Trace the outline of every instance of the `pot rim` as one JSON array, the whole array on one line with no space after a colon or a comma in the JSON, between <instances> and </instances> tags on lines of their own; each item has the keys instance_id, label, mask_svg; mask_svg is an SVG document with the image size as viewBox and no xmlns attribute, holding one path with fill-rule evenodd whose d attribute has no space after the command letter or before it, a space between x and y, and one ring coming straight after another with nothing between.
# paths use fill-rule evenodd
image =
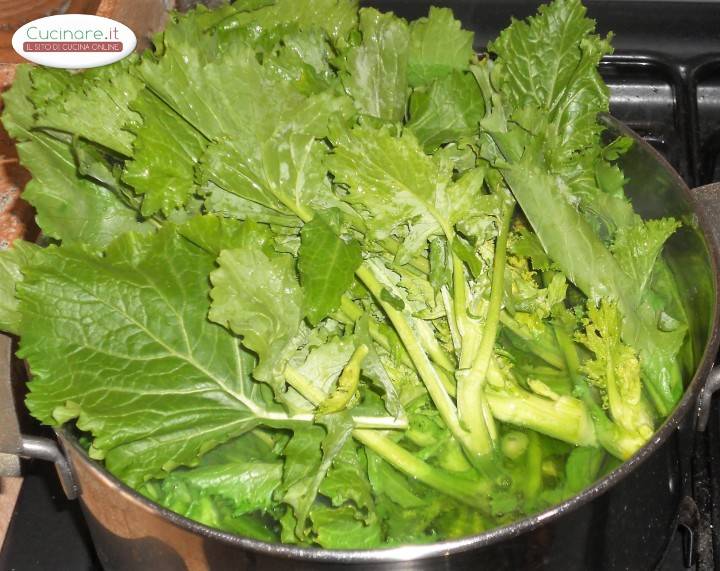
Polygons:
<instances>
[{"instance_id":1,"label":"pot rim","mask_svg":"<svg viewBox=\"0 0 720 571\"><path fill-rule=\"evenodd\" d=\"M64 445L71 445L88 464L146 508L179 527L208 538L236 546L255 553L305 561L345 563L372 563L419 560L434 557L443 557L473 549L487 546L520 534L588 503L622 480L661 446L677 428L686 415L697 411L697 400L712 367L720 344L720 251L720 247L713 237L712 228L707 216L699 206L687 184L661 154L627 126L609 115L603 115L603 121L617 131L632 138L634 142L644 148L677 184L696 218L709 255L715 293L712 311L711 331L699 364L679 403L645 445L628 460L581 492L562 502L538 513L486 532L458 539L444 540L429 544L414 544L394 547L358 550L325 549L316 547L302 547L253 539L212 528L173 512L146 498L109 473L99 462L90 459L69 429L62 427L55 430Z\"/></svg>"}]
</instances>

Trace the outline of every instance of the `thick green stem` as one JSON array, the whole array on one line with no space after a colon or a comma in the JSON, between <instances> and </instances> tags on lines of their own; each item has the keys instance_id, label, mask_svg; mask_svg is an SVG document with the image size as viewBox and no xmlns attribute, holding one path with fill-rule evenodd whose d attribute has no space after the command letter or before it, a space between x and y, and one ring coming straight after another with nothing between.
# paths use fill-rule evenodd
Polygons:
<instances>
[{"instance_id":1,"label":"thick green stem","mask_svg":"<svg viewBox=\"0 0 720 571\"><path fill-rule=\"evenodd\" d=\"M448 474L431 466L413 455L382 434L376 431L356 428L352 431L352 436L361 443L365 445L394 467L409 476L416 479L437 490L474 507L486 510L488 506L487 497L489 490L487 484L481 481L471 480ZM287 381L305 398L312 403L317 405L324 401L325 395L323 391L314 386L298 372L290 367L286 367L285 374Z\"/></svg>"},{"instance_id":2,"label":"thick green stem","mask_svg":"<svg viewBox=\"0 0 720 571\"><path fill-rule=\"evenodd\" d=\"M482 480L473 480L454 474L449 474L424 462L394 442L375 431L361 430L353 430L353 437L372 450L384 460L400 471L437 490L473 507L486 511L488 507L488 494L490 490L487 482Z\"/></svg>"},{"instance_id":3,"label":"thick green stem","mask_svg":"<svg viewBox=\"0 0 720 571\"><path fill-rule=\"evenodd\" d=\"M300 393L300 395L312 404L317 406L324 402L327 396L324 392L312 384L307 378L294 368L288 365L284 369L283 375L287 383ZM356 428L389 430L387 429L404 430L408 428L408 423L406 419L387 416L378 417L357 415L352 415L353 423ZM307 421L313 421L315 416L309 415ZM296 416L294 417L287 417L297 420L301 420Z\"/></svg>"},{"instance_id":4,"label":"thick green stem","mask_svg":"<svg viewBox=\"0 0 720 571\"><path fill-rule=\"evenodd\" d=\"M566 360L567 369L575 387L575 392L585 403L590 413L597 435L597 441L612 455L622 460L626 460L631 456L645 443L645 439L636 434L627 431L609 419L605 412L595 400L586 381L579 373L580 364L575 345L566 332L561 327L555 326L555 333Z\"/></svg>"},{"instance_id":5,"label":"thick green stem","mask_svg":"<svg viewBox=\"0 0 720 571\"><path fill-rule=\"evenodd\" d=\"M440 376L433 366L404 314L382 299L383 286L377 279L368 265L364 263L356 272L357 277L362 281L379 303L394 326L431 398L448 428L455 437L472 456L483 454L486 450L482 448L482 443L475 441L467 431L460 424L456 407L444 385Z\"/></svg>"},{"instance_id":6,"label":"thick green stem","mask_svg":"<svg viewBox=\"0 0 720 571\"><path fill-rule=\"evenodd\" d=\"M493 449L496 430L493 417L486 402L483 389L496 339L500 312L504 293L504 276L508 234L514 205L508 203L504 209L502 221L496 243L493 264L493 273L489 305L481 340L471 368L459 371L457 375L458 384L457 389L458 414L463 425L467 427L482 454L489 454ZM466 347L463 345L463 361L466 354ZM463 315L466 315L466 308L462 307Z\"/></svg>"},{"instance_id":7,"label":"thick green stem","mask_svg":"<svg viewBox=\"0 0 720 571\"><path fill-rule=\"evenodd\" d=\"M519 338L526 342L521 348L531 352L550 365L558 369L564 369L565 365L562 354L557 351L555 347L546 345L542 340L530 337L521 324L516 321L513 317L503 310L500 314L500 323Z\"/></svg>"},{"instance_id":8,"label":"thick green stem","mask_svg":"<svg viewBox=\"0 0 720 571\"><path fill-rule=\"evenodd\" d=\"M426 352L432 361L447 371L454 371L456 367L454 362L441 346L435 336L432 326L423 320L416 320L414 323L416 332L422 347Z\"/></svg>"},{"instance_id":9,"label":"thick green stem","mask_svg":"<svg viewBox=\"0 0 720 571\"><path fill-rule=\"evenodd\" d=\"M466 368L470 365L466 363L469 353L467 345L467 318L467 297L466 286L463 263L456 254L452 253L453 304L454 327L459 340L458 347L459 357L459 368ZM452 332L453 326L451 322L450 326Z\"/></svg>"},{"instance_id":10,"label":"thick green stem","mask_svg":"<svg viewBox=\"0 0 720 571\"><path fill-rule=\"evenodd\" d=\"M491 410L495 418L503 422L532 429L541 433L575 445L586 446L596 446L597 441L592 418L583 402L575 398L562 396L555 400L539 396L517 387L505 390L488 387L485 394Z\"/></svg>"},{"instance_id":11,"label":"thick green stem","mask_svg":"<svg viewBox=\"0 0 720 571\"><path fill-rule=\"evenodd\" d=\"M441 295L445 309L453 346L456 355L461 355L461 338L457 323L457 318L454 306L454 301L450 294L449 290L447 286L442 286L441 291Z\"/></svg>"},{"instance_id":12,"label":"thick green stem","mask_svg":"<svg viewBox=\"0 0 720 571\"><path fill-rule=\"evenodd\" d=\"M483 378L486 374L495 344L504 294L504 281L507 252L507 241L514 207L514 203L505 205L500 230L496 242L493 264L493 272L489 305L482 339L479 350L472 367L473 373L480 374Z\"/></svg>"}]
</instances>

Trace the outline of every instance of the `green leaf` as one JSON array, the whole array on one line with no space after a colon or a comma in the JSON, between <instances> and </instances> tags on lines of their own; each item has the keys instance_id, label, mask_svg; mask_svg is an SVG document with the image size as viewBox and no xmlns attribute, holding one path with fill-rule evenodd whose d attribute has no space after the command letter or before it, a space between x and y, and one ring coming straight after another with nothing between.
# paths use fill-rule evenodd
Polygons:
<instances>
[{"instance_id":1,"label":"green leaf","mask_svg":"<svg viewBox=\"0 0 720 571\"><path fill-rule=\"evenodd\" d=\"M282 213L228 191L211 182L207 182L203 187L204 207L207 212L222 215L223 217L269 224L291 228L296 228L302 226L302 221L293 214Z\"/></svg>"},{"instance_id":2,"label":"green leaf","mask_svg":"<svg viewBox=\"0 0 720 571\"><path fill-rule=\"evenodd\" d=\"M38 253L23 271L25 278L18 288L22 318L20 357L27 359L33 376L27 403L33 415L44 423L57 425L76 417L78 427L93 434L91 456L104 459L108 469L133 487L152 477L163 477L176 466L197 464L201 455L221 443L256 426L269 407L260 387L250 380L251 358L239 349L236 337L206 319L209 303L207 278L216 260L179 236L171 226L152 236L127 234L113 243L102 257L74 247L48 248Z\"/></svg>"},{"instance_id":3,"label":"green leaf","mask_svg":"<svg viewBox=\"0 0 720 571\"><path fill-rule=\"evenodd\" d=\"M404 417L404 411L398 393L398 388L395 383L397 381L390 376L376 350L370 334L370 318L364 313L355 324L355 333L354 338L356 345L364 344L370 349L363 363L362 374L381 392L386 411L397 418Z\"/></svg>"},{"instance_id":4,"label":"green leaf","mask_svg":"<svg viewBox=\"0 0 720 571\"><path fill-rule=\"evenodd\" d=\"M335 457L327 474L320 485L319 492L331 500L333 506L339 506L350 501L359 510L364 510L366 521L374 519L374 504L373 493L368 476L365 458L361 450L352 440L348 440L340 451Z\"/></svg>"},{"instance_id":5,"label":"green leaf","mask_svg":"<svg viewBox=\"0 0 720 571\"><path fill-rule=\"evenodd\" d=\"M532 268L537 271L544 271L549 270L552 263L539 241L537 235L525 228L521 228L518 239L514 241L511 246L512 252L516 255L529 258L532 264Z\"/></svg>"},{"instance_id":6,"label":"green leaf","mask_svg":"<svg viewBox=\"0 0 720 571\"><path fill-rule=\"evenodd\" d=\"M383 240L400 227L408 223L418 236L411 235L406 239L408 246L397 255L401 264L424 246L424 239L433 234L451 233L449 216L450 206L446 190L451 178L448 165L439 165L423 152L414 136L407 132L400 137L393 136L387 128L377 130L366 127L357 127L342 135L335 143L334 153L327 158L328 167L335 177L335 182L349 186L349 193L344 198L348 203L367 212L368 216L364 218L371 237Z\"/></svg>"},{"instance_id":7,"label":"green leaf","mask_svg":"<svg viewBox=\"0 0 720 571\"><path fill-rule=\"evenodd\" d=\"M355 511L352 507L344 506L334 508L318 505L311 510L310 515L315 533L314 541L322 547L329 549L370 549L380 547L385 545L381 528L378 522L366 524L362 519L358 519Z\"/></svg>"},{"instance_id":8,"label":"green leaf","mask_svg":"<svg viewBox=\"0 0 720 571\"><path fill-rule=\"evenodd\" d=\"M341 44L357 23L357 0L251 0L231 5L238 11L233 17L229 17L223 24L229 29L247 27L257 34L257 29L269 31L278 28L282 30L294 27L301 30L323 30L336 44Z\"/></svg>"},{"instance_id":9,"label":"green leaf","mask_svg":"<svg viewBox=\"0 0 720 571\"><path fill-rule=\"evenodd\" d=\"M658 257L666 241L677 229L680 225L677 221L671 218L644 221L637 216L633 225L619 228L611 249L616 260L632 278L634 282L641 291L645 290Z\"/></svg>"},{"instance_id":10,"label":"green leaf","mask_svg":"<svg viewBox=\"0 0 720 571\"><path fill-rule=\"evenodd\" d=\"M339 237L334 229L320 216L316 216L313 220L303 226L301 233L301 242L298 265L304 294L304 304L307 317L314 325L339 307L341 297L354 281L354 272L362 262L361 247L355 239L345 240Z\"/></svg>"},{"instance_id":11,"label":"green leaf","mask_svg":"<svg viewBox=\"0 0 720 571\"><path fill-rule=\"evenodd\" d=\"M221 324L242 337L243 345L258 355L259 362L254 374L258 378L267 379L286 346L298 332L302 316L302 292L295 274L292 257L285 255L266 256L261 250L247 246L243 248L223 250L218 257L219 267L210 274L212 285L211 296L212 302L208 316L211 321Z\"/></svg>"},{"instance_id":12,"label":"green leaf","mask_svg":"<svg viewBox=\"0 0 720 571\"><path fill-rule=\"evenodd\" d=\"M130 70L137 66L138 58L131 57L114 64L92 69L73 74L67 72L65 89L59 95L38 108L35 126L57 130L83 137L125 156L133 156L132 142L135 136L125 128L128 124L138 119L136 112L130 109L130 104L143 88L143 82Z\"/></svg>"},{"instance_id":13,"label":"green leaf","mask_svg":"<svg viewBox=\"0 0 720 571\"><path fill-rule=\"evenodd\" d=\"M477 82L472 74L456 71L434 81L426 89L415 90L410 100L410 120L406 125L416 136L426 152L431 152L441 145L459 139L464 136L473 134L477 131L480 120L484 117L485 111L484 101Z\"/></svg>"},{"instance_id":14,"label":"green leaf","mask_svg":"<svg viewBox=\"0 0 720 571\"><path fill-rule=\"evenodd\" d=\"M254 432L250 432L218 447L204 456L199 467L192 469L177 469L162 481L154 480L144 483L138 488L139 492L169 509L207 525L245 536L270 541L278 541L276 535L268 524L268 516L274 512L273 494L280 484L282 476L282 463L277 455L273 454Z\"/></svg>"},{"instance_id":15,"label":"green leaf","mask_svg":"<svg viewBox=\"0 0 720 571\"><path fill-rule=\"evenodd\" d=\"M16 287L23 279L23 268L28 264L35 252L36 248L34 244L20 240L16 240L9 249L0 250L0 331L19 334L22 315L19 310L16 294Z\"/></svg>"},{"instance_id":16,"label":"green leaf","mask_svg":"<svg viewBox=\"0 0 720 571\"><path fill-rule=\"evenodd\" d=\"M383 494L389 498L396 504L404 508L415 508L423 506L426 503L424 499L415 493L407 478L384 461L373 452L368 450L367 453L368 469L368 473L375 495Z\"/></svg>"},{"instance_id":17,"label":"green leaf","mask_svg":"<svg viewBox=\"0 0 720 571\"><path fill-rule=\"evenodd\" d=\"M327 150L323 142L315 139L327 136L329 116L345 116L348 112L347 99L331 97L326 93L302 101L293 106L289 103L283 114L279 112L269 120L275 123L267 134L248 135L244 138L226 138L210 145L203 159L199 174L201 178L243 199L257 204L261 210L255 209L256 214L248 211L248 203L229 205L242 208L249 213L241 217L269 221L269 216L280 217L296 216L306 221L312 218L312 209L324 209L341 204L332 194L322 160Z\"/></svg>"},{"instance_id":18,"label":"green leaf","mask_svg":"<svg viewBox=\"0 0 720 571\"><path fill-rule=\"evenodd\" d=\"M295 535L301 541L307 538L306 521L318 493L319 487L335 457L340 453L350 436L352 429L352 423L349 417L341 414L327 416L323 418L324 430L316 425L305 427L295 430L292 438L285 449L285 465L282 488L282 501L291 506L295 517Z\"/></svg>"},{"instance_id":19,"label":"green leaf","mask_svg":"<svg viewBox=\"0 0 720 571\"><path fill-rule=\"evenodd\" d=\"M15 69L15 76L11 86L2 95L3 110L2 117L2 123L9 135L16 140L25 139L31 136L29 130L33 127L34 121L35 108L30 98L33 88L31 74L35 68L28 64L20 64Z\"/></svg>"},{"instance_id":20,"label":"green leaf","mask_svg":"<svg viewBox=\"0 0 720 571\"><path fill-rule=\"evenodd\" d=\"M584 447L579 447L572 450L568 457L565 469L566 476L565 487L568 496L573 495L581 491L593 483L598 476L602 464L606 456L606 454L602 448Z\"/></svg>"},{"instance_id":21,"label":"green leaf","mask_svg":"<svg viewBox=\"0 0 720 571\"><path fill-rule=\"evenodd\" d=\"M176 511L181 500L178 496L184 492L201 497L208 497L229 503L232 507L234 516L256 511L270 511L273 507L273 494L280 484L282 475L282 462L265 462L253 461L206 465L187 470L176 470L161 483L161 495L160 502ZM188 506L181 511L191 511L192 507ZM189 490L181 490L185 486Z\"/></svg>"},{"instance_id":22,"label":"green leaf","mask_svg":"<svg viewBox=\"0 0 720 571\"><path fill-rule=\"evenodd\" d=\"M168 47L159 62L145 57L139 68L141 75L151 90L155 93L186 121L209 140L231 136L251 148L259 142L269 139L274 130L279 116L288 108L302 102L303 97L288 84L268 72L258 61L253 50L242 44L234 44L215 60L208 62L204 61L202 46L179 43L172 47Z\"/></svg>"},{"instance_id":23,"label":"green leaf","mask_svg":"<svg viewBox=\"0 0 720 571\"><path fill-rule=\"evenodd\" d=\"M410 41L408 78L411 85L416 86L430 82L435 79L443 77L454 71L467 69L474 55L473 46L474 33L469 31L462 30L461 23L453 17L452 9L431 6L427 17L417 19L410 24Z\"/></svg>"},{"instance_id":24,"label":"green leaf","mask_svg":"<svg viewBox=\"0 0 720 571\"><path fill-rule=\"evenodd\" d=\"M130 124L128 128L136 135L133 145L134 153L133 160L127 161L122 177L123 181L133 187L136 193L143 195L142 212L145 217L160 211L167 215L176 209L184 207L192 195L198 191L194 179L194 169L204 151L207 141L202 135L169 107L145 88L131 104L131 108L140 115L141 120Z\"/></svg>"},{"instance_id":25,"label":"green leaf","mask_svg":"<svg viewBox=\"0 0 720 571\"><path fill-rule=\"evenodd\" d=\"M81 243L97 248L102 248L119 235L131 231L145 231L149 226L138 221L138 213L111 190L86 178L79 178L71 148L65 143L37 131L30 140L18 143L17 148L21 162L33 175L33 179L27 184L22 197L36 208L36 221L46 235L68 243Z\"/></svg>"},{"instance_id":26,"label":"green leaf","mask_svg":"<svg viewBox=\"0 0 720 571\"><path fill-rule=\"evenodd\" d=\"M520 110L527 106L535 107L545 114L553 134L553 153L566 156L574 151L597 143L603 128L596 119L597 113L608 110L609 92L596 68L602 56L612 51L608 40L592 34L596 25L593 20L585 18L586 9L579 0L557 0L550 4L539 8L538 15L523 21L515 21L501 33L497 40L489 44L489 50L498 55L497 68L493 73L499 79L501 92L506 96L512 108Z\"/></svg>"},{"instance_id":27,"label":"green leaf","mask_svg":"<svg viewBox=\"0 0 720 571\"><path fill-rule=\"evenodd\" d=\"M353 352L354 346L354 337L343 337L333 336L325 340L308 340L307 348L307 355L300 353L294 355L290 363L303 378L319 391L326 395L330 390L333 384L338 378ZM291 410L312 411L315 407L293 389L289 389L283 398Z\"/></svg>"},{"instance_id":28,"label":"green leaf","mask_svg":"<svg viewBox=\"0 0 720 571\"><path fill-rule=\"evenodd\" d=\"M270 242L272 235L269 227L250 221L244 223L234 219L220 217L212 215L195 216L178 228L178 232L185 238L211 255L218 257L222 250L237 248L258 249L270 256L273 251Z\"/></svg>"},{"instance_id":29,"label":"green leaf","mask_svg":"<svg viewBox=\"0 0 720 571\"><path fill-rule=\"evenodd\" d=\"M405 115L408 88L407 79L408 51L410 36L407 23L390 13L384 14L372 8L362 8L360 12L359 28L362 35L362 43L348 50L342 70L341 77L346 91L353 99L358 110L362 113L392 122L400 121Z\"/></svg>"}]
</instances>

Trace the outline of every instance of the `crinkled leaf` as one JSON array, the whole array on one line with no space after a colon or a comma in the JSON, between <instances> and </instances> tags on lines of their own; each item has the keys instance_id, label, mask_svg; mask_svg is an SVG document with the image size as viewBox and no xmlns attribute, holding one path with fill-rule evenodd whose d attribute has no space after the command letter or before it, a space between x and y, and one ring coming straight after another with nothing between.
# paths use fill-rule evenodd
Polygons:
<instances>
[{"instance_id":1,"label":"crinkled leaf","mask_svg":"<svg viewBox=\"0 0 720 571\"><path fill-rule=\"evenodd\" d=\"M10 136L17 140L30 138L29 130L33 127L34 121L35 108L30 98L33 91L33 85L31 77L34 68L28 64L20 64L15 69L15 76L11 86L2 95L3 110L2 117L3 126Z\"/></svg>"},{"instance_id":2,"label":"crinkled leaf","mask_svg":"<svg viewBox=\"0 0 720 571\"><path fill-rule=\"evenodd\" d=\"M473 32L463 30L460 22L454 18L451 9L431 6L427 17L414 20L410 25L409 76L409 82L413 86L429 83L433 80L444 76L455 70L467 69L473 55Z\"/></svg>"},{"instance_id":3,"label":"crinkled leaf","mask_svg":"<svg viewBox=\"0 0 720 571\"><path fill-rule=\"evenodd\" d=\"M330 549L368 549L377 548L385 545L381 527L378 521L367 524L362 519L358 519L355 511L352 507L344 506L333 508L317 504L310 512L314 533L313 540L322 547Z\"/></svg>"},{"instance_id":4,"label":"crinkled leaf","mask_svg":"<svg viewBox=\"0 0 720 571\"><path fill-rule=\"evenodd\" d=\"M528 258L531 262L533 270L544 271L549 270L552 263L539 241L536 235L525 228L521 228L518 238L511 245L512 252L516 255Z\"/></svg>"},{"instance_id":5,"label":"crinkled leaf","mask_svg":"<svg viewBox=\"0 0 720 571\"><path fill-rule=\"evenodd\" d=\"M228 191L211 182L207 182L203 187L204 207L207 212L219 214L224 217L270 224L286 227L299 227L303 222L293 214L285 214L272 209Z\"/></svg>"},{"instance_id":6,"label":"crinkled leaf","mask_svg":"<svg viewBox=\"0 0 720 571\"><path fill-rule=\"evenodd\" d=\"M370 216L365 219L372 237L385 238L397 228L408 223L419 232L423 239L408 239L412 245L403 253L407 258L423 246L423 242L429 235L442 233L444 226L449 233L449 206L446 189L450 181L450 174L448 166L437 164L423 152L414 136L406 132L400 137L395 137L386 129L375 130L367 127L357 127L337 140L334 153L327 158L328 167L335 177L335 181L347 185L350 189L345 201L368 212Z\"/></svg>"},{"instance_id":7,"label":"crinkled leaf","mask_svg":"<svg viewBox=\"0 0 720 571\"><path fill-rule=\"evenodd\" d=\"M210 274L212 289L210 293L212 302L208 316L211 321L221 324L242 337L243 345L258 355L259 362L254 374L257 378L267 378L286 346L297 333L302 317L302 292L294 270L292 257L285 255L266 256L261 250L249 246L222 251L217 259L219 267Z\"/></svg>"},{"instance_id":8,"label":"crinkled leaf","mask_svg":"<svg viewBox=\"0 0 720 571\"><path fill-rule=\"evenodd\" d=\"M306 521L317 495L321 483L334 459L340 452L350 436L352 428L352 422L345 414L328 415L323 418L324 429L316 425L300 428L294 431L293 437L285 448L285 464L281 494L282 501L291 506L295 517L295 535L302 540L307 536Z\"/></svg>"},{"instance_id":9,"label":"crinkled leaf","mask_svg":"<svg viewBox=\"0 0 720 571\"><path fill-rule=\"evenodd\" d=\"M254 139L231 138L223 139L210 145L203 159L200 174L201 178L247 201L254 202L268 215L284 217L294 215L306 219L310 218L311 208L325 209L337 205L338 200L333 196L322 160L326 152L326 145L315 138L326 136L329 117L335 113L342 115L347 114L346 99L328 97L324 94L309 98L288 111L295 114L283 122L280 116L273 118L277 123L273 137L268 140L259 135L254 144ZM244 217L262 220L260 211L257 215L250 214Z\"/></svg>"},{"instance_id":10,"label":"crinkled leaf","mask_svg":"<svg viewBox=\"0 0 720 571\"><path fill-rule=\"evenodd\" d=\"M136 112L130 109L130 104L143 88L143 83L130 69L136 66L137 60L134 56L114 64L73 74L67 72L67 83L61 94L38 109L35 125L39 127L55 129L86 138L125 156L133 156L132 142L134 138L133 134L126 129L127 124L138 119Z\"/></svg>"},{"instance_id":11,"label":"crinkled leaf","mask_svg":"<svg viewBox=\"0 0 720 571\"><path fill-rule=\"evenodd\" d=\"M348 440L340 451L335 457L327 474L320 485L319 492L331 500L333 506L339 506L347 502L352 502L357 509L363 511L366 521L374 519L374 503L372 487L368 478L365 458L361 450L352 440Z\"/></svg>"},{"instance_id":12,"label":"crinkled leaf","mask_svg":"<svg viewBox=\"0 0 720 571\"><path fill-rule=\"evenodd\" d=\"M633 225L620 228L615 236L615 240L611 249L616 260L631 277L641 291L644 291L649 280L657 259L666 241L679 228L679 223L671 218L644 221L638 217Z\"/></svg>"},{"instance_id":13,"label":"crinkled leaf","mask_svg":"<svg viewBox=\"0 0 720 571\"><path fill-rule=\"evenodd\" d=\"M282 461L268 462L253 461L205 465L191 469L175 471L160 483L159 497L152 498L175 511L190 511L192 507L184 504L184 496L190 496L187 500L194 501L193 496L200 498L210 498L231 504L234 516L256 511L269 511L273 506L273 494L280 484L282 475Z\"/></svg>"},{"instance_id":14,"label":"crinkled leaf","mask_svg":"<svg viewBox=\"0 0 720 571\"><path fill-rule=\"evenodd\" d=\"M373 385L382 392L382 396L385 407L388 413L396 417L400 417L404 415L404 411L398 393L398 389L392 379L374 347L369 330L370 319L367 315L363 315L356 323L355 332L355 339L356 345L363 344L367 346L369 350L363 362L362 375L369 379Z\"/></svg>"},{"instance_id":15,"label":"crinkled leaf","mask_svg":"<svg viewBox=\"0 0 720 571\"><path fill-rule=\"evenodd\" d=\"M226 28L235 29L247 26L254 30L258 29L267 31L277 28L283 29L294 26L301 30L321 29L336 43L341 43L357 24L357 0L252 0L232 4L237 11L234 16L230 17L223 23Z\"/></svg>"},{"instance_id":16,"label":"crinkled leaf","mask_svg":"<svg viewBox=\"0 0 720 571\"><path fill-rule=\"evenodd\" d=\"M498 68L496 72L502 92L515 110L532 105L546 115L554 135L551 144L556 146L552 152L563 157L578 149L597 143L602 127L597 120L597 114L608 109L608 90L597 70L598 63L603 55L611 52L609 41L592 34L595 28L594 21L585 17L586 9L579 0L557 0L550 5L541 6L537 16L532 16L525 21L514 20L488 48L498 56Z\"/></svg>"},{"instance_id":17,"label":"crinkled leaf","mask_svg":"<svg viewBox=\"0 0 720 571\"><path fill-rule=\"evenodd\" d=\"M251 221L243 222L229 218L224 218L212 215L195 216L177 229L180 234L194 244L215 257L219 256L221 251L236 248L259 249L267 255L271 255L273 251L270 242L272 235L269 227Z\"/></svg>"},{"instance_id":18,"label":"crinkled leaf","mask_svg":"<svg viewBox=\"0 0 720 571\"><path fill-rule=\"evenodd\" d=\"M126 162L122 180L132 186L136 193L143 195L142 212L146 217L160 211L167 214L186 205L189 199L197 190L194 178L194 171L207 143L206 139L171 108L145 88L131 105L132 109L140 115L140 120L130 124L129 129L137 136L133 142L134 158Z\"/></svg>"},{"instance_id":19,"label":"crinkled leaf","mask_svg":"<svg viewBox=\"0 0 720 571\"><path fill-rule=\"evenodd\" d=\"M193 469L178 469L161 481L155 480L144 483L137 489L140 493L171 510L209 526L230 531L243 536L269 541L277 541L276 533L268 527L266 519L259 516L273 510L273 493L280 483L282 475L282 463L277 456L269 452L266 444L263 450L259 450L257 438L251 432L218 447L203 457L200 467Z\"/></svg>"},{"instance_id":20,"label":"crinkled leaf","mask_svg":"<svg viewBox=\"0 0 720 571\"><path fill-rule=\"evenodd\" d=\"M22 270L28 264L37 248L32 244L17 239L9 249L0 249L0 330L15 334L19 334L22 315L19 311L16 295L16 285L23 280Z\"/></svg>"},{"instance_id":21,"label":"crinkled leaf","mask_svg":"<svg viewBox=\"0 0 720 571\"><path fill-rule=\"evenodd\" d=\"M251 147L257 142L267 140L274 131L278 116L288 107L302 101L302 96L289 85L264 69L250 47L238 44L222 54L216 61L204 62L200 46L181 43L171 48L167 48L162 58L157 61L147 57L140 66L140 73L149 87L191 125L209 139L217 139L231 135Z\"/></svg>"}]
</instances>

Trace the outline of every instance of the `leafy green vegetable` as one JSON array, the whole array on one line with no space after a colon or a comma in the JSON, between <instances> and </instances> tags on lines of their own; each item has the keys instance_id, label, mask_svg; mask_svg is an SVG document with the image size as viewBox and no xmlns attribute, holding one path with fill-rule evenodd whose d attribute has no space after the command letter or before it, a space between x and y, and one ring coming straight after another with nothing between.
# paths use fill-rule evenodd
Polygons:
<instances>
[{"instance_id":1,"label":"leafy green vegetable","mask_svg":"<svg viewBox=\"0 0 720 571\"><path fill-rule=\"evenodd\" d=\"M405 116L407 94L408 52L410 34L406 22L395 17L391 14L383 14L372 8L365 8L360 11L359 31L362 36L362 43L349 49L345 55L341 76L345 89L353 99L358 111L390 122L399 121Z\"/></svg>"},{"instance_id":2,"label":"leafy green vegetable","mask_svg":"<svg viewBox=\"0 0 720 571\"><path fill-rule=\"evenodd\" d=\"M31 244L21 241L16 241L12 248L7 250L0 250L0 327L4 331L15 334L19 333L22 316L19 310L19 303L16 297L16 287L23 279L22 268L28 264L36 248Z\"/></svg>"},{"instance_id":3,"label":"leafy green vegetable","mask_svg":"<svg viewBox=\"0 0 720 571\"><path fill-rule=\"evenodd\" d=\"M215 258L181 239L171 226L152 236L143 237L130 233L113 242L102 257L68 246L40 249L23 269L24 280L17 285L22 320L19 329L22 339L20 354L34 371L27 403L33 415L48 424L77 419L77 426L94 434L91 455L103 459L111 471L134 486L150 477L161 477L177 466L197 464L203 452L254 427L269 405L249 376L252 360L241 352L233 335L206 320L209 305L207 280ZM105 380L99 387L97 378Z\"/></svg>"},{"instance_id":4,"label":"leafy green vegetable","mask_svg":"<svg viewBox=\"0 0 720 571\"><path fill-rule=\"evenodd\" d=\"M427 17L416 20L410 24L409 75L409 83L413 86L429 83L434 79L441 78L455 70L466 70L469 63L474 56L473 49L473 33L462 29L460 22L454 18L450 9L431 6Z\"/></svg>"},{"instance_id":5,"label":"leafy green vegetable","mask_svg":"<svg viewBox=\"0 0 720 571\"><path fill-rule=\"evenodd\" d=\"M184 207L198 190L194 180L194 169L203 154L206 144L203 135L186 122L171 108L145 89L131 104L142 119L129 127L136 134L133 144L133 160L127 161L122 177L124 182L132 186L136 193L143 194L142 215L149 216L161 211L168 216L173 210Z\"/></svg>"},{"instance_id":6,"label":"leafy green vegetable","mask_svg":"<svg viewBox=\"0 0 720 571\"><path fill-rule=\"evenodd\" d=\"M240 249L222 250L218 258L219 268L213 271L210 276L213 286L211 291L212 303L208 316L210 320L223 325L242 337L243 345L255 353L259 360L254 374L258 378L267 378L286 347L298 330L302 317L302 292L295 276L290 256L276 254L270 259L261 251L248 247ZM282 305L277 304L278 299L284 300Z\"/></svg>"},{"instance_id":7,"label":"leafy green vegetable","mask_svg":"<svg viewBox=\"0 0 720 571\"><path fill-rule=\"evenodd\" d=\"M318 216L303 226L301 234L301 244L298 253L298 263L301 280L305 295L304 300L307 316L311 323L315 324L339 307L341 297L352 285L354 273L362 262L361 248L358 242L351 238L344 241L327 222Z\"/></svg>"},{"instance_id":8,"label":"leafy green vegetable","mask_svg":"<svg viewBox=\"0 0 720 571\"><path fill-rule=\"evenodd\" d=\"M596 69L611 44L597 35L579 0L557 0L526 21L513 21L488 48L494 57L473 54L473 38L446 8L431 8L427 16L411 23L349 0L238 0L232 4L171 15L153 50L103 68L78 73L22 66L4 99L3 124L16 140L21 161L34 177L25 190L48 246L19 243L0 253L0 328L21 337L19 354L33 370L27 404L35 418L49 425L71 424L108 470L155 502L206 525L258 539L337 549L366 549L473 535L537 512L576 493L643 446L683 392L680 358L689 320L662 251L679 224L674 219L642 220L626 197L619 160L631 144L626 137L605 143L599 114L608 110L608 92Z\"/></svg>"},{"instance_id":9,"label":"leafy green vegetable","mask_svg":"<svg viewBox=\"0 0 720 571\"><path fill-rule=\"evenodd\" d=\"M410 120L407 126L417 137L426 152L431 152L444 143L448 143L473 134L484 115L484 103L478 84L472 75L456 71L445 77L437 79L424 90L415 90L410 100Z\"/></svg>"}]
</instances>

